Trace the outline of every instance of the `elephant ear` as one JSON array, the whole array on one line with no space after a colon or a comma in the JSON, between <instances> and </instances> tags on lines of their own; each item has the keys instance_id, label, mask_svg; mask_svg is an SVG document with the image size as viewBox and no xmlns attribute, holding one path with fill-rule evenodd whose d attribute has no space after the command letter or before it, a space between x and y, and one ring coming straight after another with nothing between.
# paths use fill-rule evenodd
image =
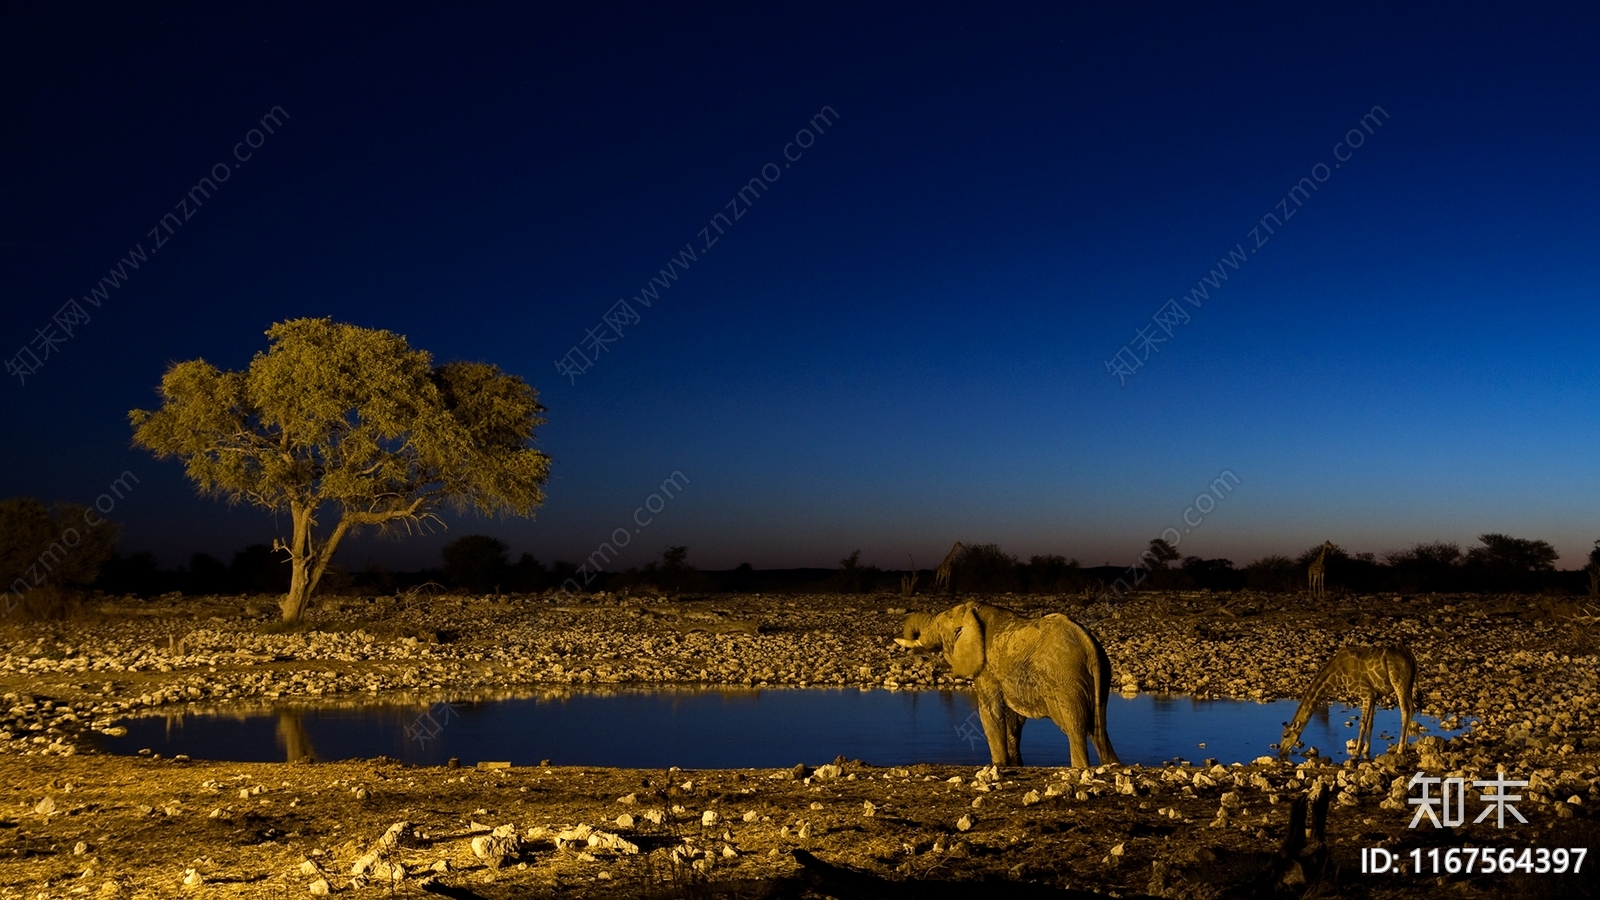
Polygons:
<instances>
[{"instance_id":1,"label":"elephant ear","mask_svg":"<svg viewBox=\"0 0 1600 900\"><path fill-rule=\"evenodd\" d=\"M947 647L947 658L955 674L964 677L975 677L984 667L986 661L985 640L982 624L970 607L961 614L955 630L953 644Z\"/></svg>"}]
</instances>

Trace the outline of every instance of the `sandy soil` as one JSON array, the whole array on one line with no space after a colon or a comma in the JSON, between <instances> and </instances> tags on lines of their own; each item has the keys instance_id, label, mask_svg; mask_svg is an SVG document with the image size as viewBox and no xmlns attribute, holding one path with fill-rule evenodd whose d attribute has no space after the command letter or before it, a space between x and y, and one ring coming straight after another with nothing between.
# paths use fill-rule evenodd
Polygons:
<instances>
[{"instance_id":1,"label":"sandy soil","mask_svg":"<svg viewBox=\"0 0 1600 900\"><path fill-rule=\"evenodd\" d=\"M1366 763L1091 769L875 768L851 761L808 760L797 770L681 771L544 767L464 770L373 761L242 764L92 754L84 733L179 704L252 705L275 698L348 697L400 689L462 691L544 685L653 683L931 686L955 683L944 670L892 648L906 601L900 597L492 598L334 602L314 613L307 633L262 634L273 608L268 600L112 601L84 622L0 624L6 655L0 661L0 896L215 897L370 896L834 896L951 895L1068 896L1071 889L1120 896L1589 896L1593 858L1583 874L1362 874L1362 849L1600 847L1593 811L1600 802L1600 640L1580 608L1555 598L1349 597L1318 606L1291 596L1148 594L1114 607L1068 598L991 598L1019 609L1069 611L1103 637L1118 686L1210 696L1267 699L1294 695L1337 646L1403 640L1418 657L1423 713L1479 720L1468 735ZM1522 824L1408 829L1407 782L1415 772L1487 778L1500 768L1525 781ZM1284 853L1293 803L1320 782L1329 793L1325 841Z\"/></svg>"}]
</instances>

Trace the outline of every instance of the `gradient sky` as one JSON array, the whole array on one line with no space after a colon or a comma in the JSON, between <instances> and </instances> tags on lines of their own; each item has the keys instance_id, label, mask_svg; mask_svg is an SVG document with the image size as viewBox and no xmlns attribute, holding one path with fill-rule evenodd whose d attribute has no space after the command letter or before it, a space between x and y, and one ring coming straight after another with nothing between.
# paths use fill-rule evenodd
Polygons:
<instances>
[{"instance_id":1,"label":"gradient sky","mask_svg":"<svg viewBox=\"0 0 1600 900\"><path fill-rule=\"evenodd\" d=\"M439 359L489 360L529 380L549 410L536 442L555 462L536 520L451 520L447 533L348 543L341 564L421 568L454 536L484 531L546 561L587 557L675 470L691 483L628 542L614 566L640 565L678 543L700 567L831 565L854 549L881 567L935 564L954 539L1125 565L1225 470L1241 483L1180 542L1180 552L1246 561L1331 540L1354 552L1502 532L1551 541L1574 568L1600 534L1599 371L1600 28L1595 13L1452 4L1410 13L1375 5L1096 8L836 5L650 7L565 5L488 14L426 6L353 12L165 8L157 13L14 8L0 37L0 356L11 359L69 298L82 298L123 257L218 163L230 176L33 376L0 389L0 495L89 503L126 469L140 482L116 507L124 551L153 550L167 565L286 534L287 519L198 497L178 466L131 448L127 410L152 407L164 368L190 357L242 369L276 320L317 315L398 332ZM554 367L619 298L631 297L689 242L699 257L575 385ZM1168 299L1183 296L1238 243L1247 257L1123 386L1105 366ZM780 175L707 252L699 232L769 162ZM1314 171L1318 187L1258 249L1250 231ZM784 147L826 106L837 119L785 169ZM236 147L274 106L289 116L257 148ZM1336 147L1377 106L1382 126Z\"/></svg>"}]
</instances>

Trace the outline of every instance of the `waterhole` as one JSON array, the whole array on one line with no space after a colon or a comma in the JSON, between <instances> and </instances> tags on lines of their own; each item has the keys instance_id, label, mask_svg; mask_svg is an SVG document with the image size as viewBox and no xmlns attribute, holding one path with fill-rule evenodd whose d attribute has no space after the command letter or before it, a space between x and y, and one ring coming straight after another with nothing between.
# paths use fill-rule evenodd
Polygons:
<instances>
[{"instance_id":1,"label":"waterhole","mask_svg":"<svg viewBox=\"0 0 1600 900\"><path fill-rule=\"evenodd\" d=\"M153 753L232 761L328 760L383 757L421 765L439 765L454 757L467 766L480 761L635 768L768 768L829 761L840 755L880 766L916 764L988 764L989 754L971 696L966 692L797 688L793 689L565 690L535 695L485 695L452 699L395 697L211 711L203 709L124 720L125 735L97 735L100 750L118 754ZM1176 760L1246 762L1271 753L1297 703L1287 700L1263 703L1142 694L1110 697L1107 716L1111 741L1124 764L1158 765ZM1356 737L1360 711L1334 703L1312 718L1300 739L1333 761L1347 759L1346 741ZM1025 724L1020 750L1027 765L1064 766L1071 762L1067 738L1050 720L1038 719ZM1373 731L1374 751L1380 752L1399 735L1399 711L1379 709ZM1423 734L1453 736L1431 717L1417 716Z\"/></svg>"}]
</instances>

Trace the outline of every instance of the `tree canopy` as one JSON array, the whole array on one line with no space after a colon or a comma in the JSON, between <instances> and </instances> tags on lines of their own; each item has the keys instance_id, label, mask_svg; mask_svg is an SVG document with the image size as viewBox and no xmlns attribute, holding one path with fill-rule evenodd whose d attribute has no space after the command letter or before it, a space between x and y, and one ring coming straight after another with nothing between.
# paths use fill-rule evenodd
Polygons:
<instances>
[{"instance_id":1,"label":"tree canopy","mask_svg":"<svg viewBox=\"0 0 1600 900\"><path fill-rule=\"evenodd\" d=\"M173 364L160 382L161 409L130 411L135 443L162 458L179 458L202 494L291 514L292 536L274 546L290 554L291 586L283 604L284 620L298 620L341 539L362 526L412 528L431 518L442 503L461 510L531 516L541 503L551 460L528 445L543 421L535 390L521 379L486 363L455 362L434 366L428 352L411 348L405 338L387 331L310 318L280 322L268 329L269 349L255 355L246 371L224 371L201 359ZM318 536L319 512L334 508L339 516L326 536Z\"/></svg>"}]
</instances>

